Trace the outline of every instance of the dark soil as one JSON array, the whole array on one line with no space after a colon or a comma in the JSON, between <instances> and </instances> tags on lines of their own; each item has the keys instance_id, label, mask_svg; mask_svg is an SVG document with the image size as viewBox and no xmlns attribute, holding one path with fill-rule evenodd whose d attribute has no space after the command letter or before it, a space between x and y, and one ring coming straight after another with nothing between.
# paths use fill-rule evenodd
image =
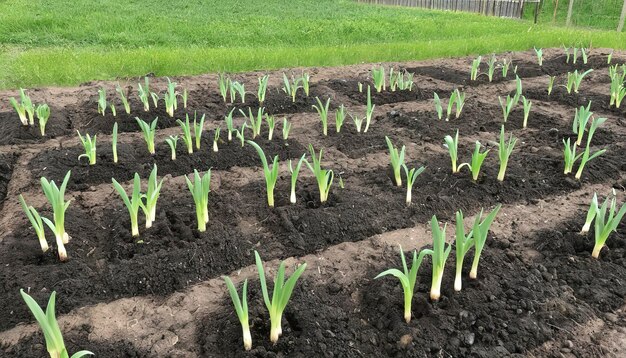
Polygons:
<instances>
[{"instance_id":1,"label":"dark soil","mask_svg":"<svg viewBox=\"0 0 626 358\"><path fill-rule=\"evenodd\" d=\"M524 93L527 97L544 101L554 101L574 108L578 108L581 106L587 106L591 101L591 110L596 111L611 112L618 115L626 116L626 106L622 105L622 108L617 108L614 106L609 106L610 100L610 96L608 95L586 92L582 91L586 81L583 78L583 83L581 84L580 93L574 93L568 94L566 88L562 87L554 87L552 93L548 96L547 89L535 88L530 88L524 91Z\"/></svg>"},{"instance_id":2,"label":"dark soil","mask_svg":"<svg viewBox=\"0 0 626 358\"><path fill-rule=\"evenodd\" d=\"M368 80L361 81L363 84L363 91L359 92L358 80L350 79L329 80L326 84L330 89L351 99L354 103L363 105L367 104L367 88L369 85L373 105L379 105L428 99L432 97L432 93L422 90L418 87L414 85L413 90L401 90L397 89L393 93L389 88L385 91L378 93L375 88L373 83Z\"/></svg>"},{"instance_id":3,"label":"dark soil","mask_svg":"<svg viewBox=\"0 0 626 358\"><path fill-rule=\"evenodd\" d=\"M0 155L0 207L6 197L9 182L11 179L11 177L16 156L12 155Z\"/></svg>"}]
</instances>

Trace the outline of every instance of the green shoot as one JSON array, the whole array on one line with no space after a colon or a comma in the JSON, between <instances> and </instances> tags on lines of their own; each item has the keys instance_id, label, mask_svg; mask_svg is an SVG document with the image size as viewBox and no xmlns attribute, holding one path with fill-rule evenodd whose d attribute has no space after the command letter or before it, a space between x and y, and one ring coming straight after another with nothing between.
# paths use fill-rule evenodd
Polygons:
<instances>
[{"instance_id":1,"label":"green shoot","mask_svg":"<svg viewBox=\"0 0 626 358\"><path fill-rule=\"evenodd\" d=\"M41 248L44 253L49 249L48 244L46 240L45 233L45 229L42 218L35 208L27 205L22 195L20 193L19 199L21 206L23 210L27 216L31 224L37 235Z\"/></svg>"},{"instance_id":2,"label":"green shoot","mask_svg":"<svg viewBox=\"0 0 626 358\"><path fill-rule=\"evenodd\" d=\"M194 112L194 121L193 125L194 129L194 133L196 149L200 150L201 142L201 137L204 129L205 115L204 113L201 118L199 124L197 121L197 113Z\"/></svg>"},{"instance_id":3,"label":"green shoot","mask_svg":"<svg viewBox=\"0 0 626 358\"><path fill-rule=\"evenodd\" d=\"M626 65L622 65L620 72L618 65L609 67L609 76L611 80L610 99L610 106L614 105L619 109L621 102L626 95L626 91L624 83L626 82Z\"/></svg>"},{"instance_id":4,"label":"green shoot","mask_svg":"<svg viewBox=\"0 0 626 358\"><path fill-rule=\"evenodd\" d=\"M291 174L291 185L290 202L293 204L297 203L296 202L296 190L297 178L299 174L302 165L305 160L306 154L306 153L302 155L302 156L298 162L294 170L291 159L290 161L289 159L289 170Z\"/></svg>"},{"instance_id":5,"label":"green shoot","mask_svg":"<svg viewBox=\"0 0 626 358\"><path fill-rule=\"evenodd\" d=\"M158 101L158 95L155 94L157 93L151 93L149 87L149 79L146 75L146 77L144 77L144 81L145 85L143 87L139 82L138 85L138 96L140 99L143 105L144 111L147 112L150 110L150 103L149 101L151 96L156 95ZM156 108L156 104L155 102L155 106Z\"/></svg>"},{"instance_id":6,"label":"green shoot","mask_svg":"<svg viewBox=\"0 0 626 358\"><path fill-rule=\"evenodd\" d=\"M245 129L248 123L244 122L239 130L236 130L236 136L240 141L241 147L244 147L245 143Z\"/></svg>"},{"instance_id":7,"label":"green shoot","mask_svg":"<svg viewBox=\"0 0 626 358\"><path fill-rule=\"evenodd\" d=\"M518 140L518 139L513 136L513 134L510 135L508 142L506 141L505 136L504 125L502 125L501 128L498 146L498 155L500 163L500 167L497 179L499 181L503 181L505 176L506 171L508 164L509 158Z\"/></svg>"},{"instance_id":8,"label":"green shoot","mask_svg":"<svg viewBox=\"0 0 626 358\"><path fill-rule=\"evenodd\" d=\"M524 96L521 97L523 106L524 114L523 124L523 128L526 128L530 112L532 106L532 102L529 100Z\"/></svg>"},{"instance_id":9,"label":"green shoot","mask_svg":"<svg viewBox=\"0 0 626 358\"><path fill-rule=\"evenodd\" d=\"M363 132L366 133L369 128L372 119L375 106L375 105L372 104L371 93L370 87L368 84L367 96L367 100L366 119L366 124L365 128Z\"/></svg>"},{"instance_id":10,"label":"green shoot","mask_svg":"<svg viewBox=\"0 0 626 358\"><path fill-rule=\"evenodd\" d=\"M479 68L482 61L482 56L478 56L477 58L472 61L470 75L470 80L475 82L478 78L479 74Z\"/></svg>"},{"instance_id":11,"label":"green shoot","mask_svg":"<svg viewBox=\"0 0 626 358\"><path fill-rule=\"evenodd\" d=\"M570 55L571 55L569 50L571 50L563 45L563 47L566 57L566 63L569 64L570 60Z\"/></svg>"},{"instance_id":12,"label":"green shoot","mask_svg":"<svg viewBox=\"0 0 626 358\"><path fill-rule=\"evenodd\" d=\"M476 218L474 222L472 231L473 241L475 248L473 261L470 273L469 275L470 279L477 279L477 273L480 257L484 248L488 234L488 232L493 222L501 207L499 203L490 214L489 214L482 221L483 212L482 208L480 213Z\"/></svg>"},{"instance_id":13,"label":"green shoot","mask_svg":"<svg viewBox=\"0 0 626 358\"><path fill-rule=\"evenodd\" d=\"M346 118L345 106L342 104L340 107L335 110L335 115L336 133L340 133L341 128Z\"/></svg>"},{"instance_id":14,"label":"green shoot","mask_svg":"<svg viewBox=\"0 0 626 358\"><path fill-rule=\"evenodd\" d=\"M460 210L456 212L456 235L455 239L456 259L456 268L454 285L454 289L457 293L462 290L462 272L464 259L467 253L474 245L473 234L471 230L466 236L465 231L463 212Z\"/></svg>"},{"instance_id":15,"label":"green shoot","mask_svg":"<svg viewBox=\"0 0 626 358\"><path fill-rule=\"evenodd\" d=\"M503 115L503 119L504 123L506 123L511 112L516 103L514 98L513 98L509 95L507 95L506 100L503 100L502 97L498 96L499 101L502 109Z\"/></svg>"},{"instance_id":16,"label":"green shoot","mask_svg":"<svg viewBox=\"0 0 626 358\"><path fill-rule=\"evenodd\" d=\"M167 78L168 82L167 90L164 96L165 105L166 107L166 111L170 117L174 117L174 111L177 110L178 103L177 102L177 94L176 90L177 82L171 82L169 78Z\"/></svg>"},{"instance_id":17,"label":"green shoot","mask_svg":"<svg viewBox=\"0 0 626 358\"><path fill-rule=\"evenodd\" d=\"M412 200L412 189L417 178L425 169L423 166L419 168L413 168L409 170L405 164L402 164L407 180L406 205L410 207Z\"/></svg>"},{"instance_id":18,"label":"green shoot","mask_svg":"<svg viewBox=\"0 0 626 358\"><path fill-rule=\"evenodd\" d=\"M282 88L285 93L291 96L293 104L294 102L295 104L297 94L297 90L302 87L300 83L301 83L301 79L296 80L292 75L291 80L291 82L285 73L283 73L283 88Z\"/></svg>"},{"instance_id":19,"label":"green shoot","mask_svg":"<svg viewBox=\"0 0 626 358\"><path fill-rule=\"evenodd\" d=\"M594 193L587 215L585 223L582 229L581 230L581 234L587 233L588 232L593 221L599 209L598 199L597 197L597 193Z\"/></svg>"},{"instance_id":20,"label":"green shoot","mask_svg":"<svg viewBox=\"0 0 626 358\"><path fill-rule=\"evenodd\" d=\"M566 175L572 172L574 164L583 154L576 155L576 150L577 148L576 143L571 144L570 138L567 138L567 140L563 139L564 149L563 154L564 152L564 174Z\"/></svg>"},{"instance_id":21,"label":"green shoot","mask_svg":"<svg viewBox=\"0 0 626 358\"><path fill-rule=\"evenodd\" d=\"M393 67L390 67L389 72L389 84L390 90L391 92L395 92L397 88L399 72L394 71Z\"/></svg>"},{"instance_id":22,"label":"green shoot","mask_svg":"<svg viewBox=\"0 0 626 358\"><path fill-rule=\"evenodd\" d=\"M460 168L461 167L457 167L458 151L458 142L459 132L457 128L456 134L454 138L448 135L444 138L445 143L444 146L448 149L451 159L452 169L452 173L458 173Z\"/></svg>"},{"instance_id":23,"label":"green shoot","mask_svg":"<svg viewBox=\"0 0 626 358\"><path fill-rule=\"evenodd\" d=\"M513 97L515 104L519 103L520 99L522 95L523 86L522 85L522 80L516 74L516 92L514 96Z\"/></svg>"},{"instance_id":24,"label":"green shoot","mask_svg":"<svg viewBox=\"0 0 626 358\"><path fill-rule=\"evenodd\" d=\"M177 144L179 137L177 136L171 136L165 140L168 145L170 146L171 152L171 160L176 160L176 150Z\"/></svg>"},{"instance_id":25,"label":"green shoot","mask_svg":"<svg viewBox=\"0 0 626 358\"><path fill-rule=\"evenodd\" d=\"M362 82L358 82L358 90L361 94L363 91L363 84Z\"/></svg>"},{"instance_id":26,"label":"green shoot","mask_svg":"<svg viewBox=\"0 0 626 358\"><path fill-rule=\"evenodd\" d=\"M455 104L457 101L458 92L455 90L456 91L452 92L448 102L448 104L446 116L446 121L449 121L449 119L452 113L452 109Z\"/></svg>"},{"instance_id":27,"label":"green shoot","mask_svg":"<svg viewBox=\"0 0 626 358\"><path fill-rule=\"evenodd\" d=\"M113 126L112 139L112 147L113 159L114 163L118 163L117 141L118 135L118 124L116 121Z\"/></svg>"},{"instance_id":28,"label":"green shoot","mask_svg":"<svg viewBox=\"0 0 626 358\"><path fill-rule=\"evenodd\" d=\"M139 236L138 219L139 208L143 205L141 197L141 186L139 174L135 173L133 183L133 187L130 198L126 192L120 184L113 178L112 182L115 189L118 193L126 206L130 216L131 224L131 231L133 237Z\"/></svg>"},{"instance_id":29,"label":"green shoot","mask_svg":"<svg viewBox=\"0 0 626 358\"><path fill-rule=\"evenodd\" d=\"M538 48L534 48L538 62L538 66L539 64L540 68L543 64L543 52L541 48L537 49Z\"/></svg>"},{"instance_id":30,"label":"green shoot","mask_svg":"<svg viewBox=\"0 0 626 358\"><path fill-rule=\"evenodd\" d=\"M258 100L261 106L262 106L265 101L266 93L268 85L269 77L269 75L264 75L263 77L259 78L258 79L259 87L258 85L257 96Z\"/></svg>"},{"instance_id":31,"label":"green shoot","mask_svg":"<svg viewBox=\"0 0 626 358\"><path fill-rule=\"evenodd\" d=\"M267 159L263 149L254 142L248 139L247 143L254 147L262 161L265 179L266 181L267 196L268 206L272 208L274 207L274 192L275 186L278 178L279 164L278 166L279 158L277 155L274 157L271 169L269 167Z\"/></svg>"},{"instance_id":32,"label":"green shoot","mask_svg":"<svg viewBox=\"0 0 626 358\"><path fill-rule=\"evenodd\" d=\"M231 140L232 142L232 134L235 130L234 131L233 118L233 113L235 109L236 108L232 108L230 112L225 116L225 120L227 128L227 134L229 143Z\"/></svg>"},{"instance_id":33,"label":"green shoot","mask_svg":"<svg viewBox=\"0 0 626 358\"><path fill-rule=\"evenodd\" d=\"M146 144L147 144L148 150L151 155L155 155L155 143L154 138L155 140L156 129L158 118L157 117L149 124L137 117L135 118L143 133Z\"/></svg>"},{"instance_id":34,"label":"green shoot","mask_svg":"<svg viewBox=\"0 0 626 358\"><path fill-rule=\"evenodd\" d=\"M610 65L612 61L613 52L614 52L612 49L611 51L607 56L607 64Z\"/></svg>"},{"instance_id":35,"label":"green shoot","mask_svg":"<svg viewBox=\"0 0 626 358\"><path fill-rule=\"evenodd\" d=\"M597 259L608 238L613 231L617 231L618 226L626 213L626 204L623 204L619 211L616 214L616 200L615 195L613 195L609 208L609 198L607 197L602 206L596 211L594 228L595 236L595 244L592 253L592 257Z\"/></svg>"},{"instance_id":36,"label":"green shoot","mask_svg":"<svg viewBox=\"0 0 626 358\"><path fill-rule=\"evenodd\" d=\"M440 121L443 117L443 109L441 100L439 96L435 91L434 94L434 103L438 118Z\"/></svg>"},{"instance_id":37,"label":"green shoot","mask_svg":"<svg viewBox=\"0 0 626 358\"><path fill-rule=\"evenodd\" d=\"M208 204L210 188L211 168L201 177L197 170L194 169L194 179L193 183L186 175L185 177L188 187L193 197L196 209L197 225L198 232L206 232L206 225L209 221L209 215Z\"/></svg>"},{"instance_id":38,"label":"green shoot","mask_svg":"<svg viewBox=\"0 0 626 358\"><path fill-rule=\"evenodd\" d=\"M156 207L157 201L160 195L160 191L163 183L163 179L159 182L157 178L157 166L155 163L148 180L148 185L146 194L141 197L146 199L146 202L141 205L143 211L146 217L146 228L150 228L152 224L156 219Z\"/></svg>"},{"instance_id":39,"label":"green shoot","mask_svg":"<svg viewBox=\"0 0 626 358\"><path fill-rule=\"evenodd\" d=\"M251 124L250 127L253 133L251 138L254 139L260 135L263 119L265 108L263 107L258 108L256 117L252 114L252 110L249 106L248 111L248 116L240 109L240 113L249 120Z\"/></svg>"},{"instance_id":40,"label":"green shoot","mask_svg":"<svg viewBox=\"0 0 626 358\"><path fill-rule=\"evenodd\" d=\"M131 110L131 108L128 100L124 92L124 91L119 84L117 85L116 86L116 91L119 95L124 107L127 114L130 114Z\"/></svg>"},{"instance_id":41,"label":"green shoot","mask_svg":"<svg viewBox=\"0 0 626 358\"><path fill-rule=\"evenodd\" d=\"M588 54L585 48L581 48L581 53L583 61L583 64L587 64L588 62Z\"/></svg>"},{"instance_id":42,"label":"green shoot","mask_svg":"<svg viewBox=\"0 0 626 358\"><path fill-rule=\"evenodd\" d=\"M548 91L548 95L551 95L556 78L556 76L550 76L549 78Z\"/></svg>"},{"instance_id":43,"label":"green shoot","mask_svg":"<svg viewBox=\"0 0 626 358\"><path fill-rule=\"evenodd\" d=\"M46 104L40 104L42 105L38 105L35 112L38 119L39 126L40 130L42 136L45 136L45 128L47 123L50 116L50 107Z\"/></svg>"},{"instance_id":44,"label":"green shoot","mask_svg":"<svg viewBox=\"0 0 626 358\"><path fill-rule=\"evenodd\" d=\"M36 301L22 289L20 289L20 294L38 323L44 335L47 350L51 358L70 358L70 356L65 346L61 331L56 318L55 311L55 307L56 291L53 291L49 298L45 313L44 312ZM92 352L84 350L74 353L71 358L79 358L89 355L95 355Z\"/></svg>"},{"instance_id":45,"label":"green shoot","mask_svg":"<svg viewBox=\"0 0 626 358\"><path fill-rule=\"evenodd\" d=\"M116 108L114 104L112 103L110 103L110 109L112 113L113 117L116 117Z\"/></svg>"},{"instance_id":46,"label":"green shoot","mask_svg":"<svg viewBox=\"0 0 626 358\"><path fill-rule=\"evenodd\" d=\"M305 263L299 266L292 275L285 281L285 261L281 262L274 280L274 288L271 300L269 295L262 261L257 251L255 250L256 265L259 272L259 277L264 300L266 306L269 312L270 318L270 341L275 344L282 333L281 320L282 322L282 315L291 296L294 288L298 280L306 268L307 264Z\"/></svg>"},{"instance_id":47,"label":"green shoot","mask_svg":"<svg viewBox=\"0 0 626 358\"><path fill-rule=\"evenodd\" d=\"M218 147L218 143L220 136L220 132L221 128L219 127L218 126L215 130L214 135L213 146L213 150L214 152L218 152L219 148Z\"/></svg>"},{"instance_id":48,"label":"green shoot","mask_svg":"<svg viewBox=\"0 0 626 358\"><path fill-rule=\"evenodd\" d=\"M397 269L389 269L379 274L374 278L377 279L386 276L393 276L399 279L402 286L404 294L404 318L407 323L409 323L411 319L411 313L412 299L414 294L418 271L425 256L432 253L432 250L425 249L420 252L419 257L416 250L413 251L413 256L410 271L408 268L405 256L401 246L400 247L400 251L403 269L403 272Z\"/></svg>"},{"instance_id":49,"label":"green shoot","mask_svg":"<svg viewBox=\"0 0 626 358\"><path fill-rule=\"evenodd\" d=\"M495 72L496 58L495 54L492 54L492 55L488 61L487 60L488 68L488 74L489 82L491 82L493 81L493 77Z\"/></svg>"},{"instance_id":50,"label":"green shoot","mask_svg":"<svg viewBox=\"0 0 626 358\"><path fill-rule=\"evenodd\" d=\"M222 73L218 73L218 84L220 93L225 103L227 101L228 89L229 91L231 79ZM234 100L230 101L234 103Z\"/></svg>"},{"instance_id":51,"label":"green shoot","mask_svg":"<svg viewBox=\"0 0 626 358\"><path fill-rule=\"evenodd\" d=\"M434 214L431 221L431 227L433 238L433 247L431 255L432 257L432 282L430 294L431 301L438 301L441 294L441 285L446 262L452 247L449 243L446 248L446 232L447 223L443 228L440 227L436 216Z\"/></svg>"},{"instance_id":52,"label":"green shoot","mask_svg":"<svg viewBox=\"0 0 626 358\"><path fill-rule=\"evenodd\" d=\"M581 162L575 177L578 180L580 180L584 168L587 162L605 153L606 149L601 150L591 154L590 144L591 146L591 140L595 132L600 125L606 121L606 118L595 118L592 123L589 130L586 147L583 153L582 152Z\"/></svg>"},{"instance_id":53,"label":"green shoot","mask_svg":"<svg viewBox=\"0 0 626 358\"><path fill-rule=\"evenodd\" d=\"M102 86L98 91L98 97L99 95L98 102L98 113L103 115L104 117L108 105L106 93L106 89Z\"/></svg>"},{"instance_id":54,"label":"green shoot","mask_svg":"<svg viewBox=\"0 0 626 358\"><path fill-rule=\"evenodd\" d=\"M566 87L568 93L571 93L573 88L575 93L579 93L579 88L584 77L588 74L594 70L590 69L582 73L579 73L577 69L572 73L568 72L567 76L568 78L567 83L565 87Z\"/></svg>"},{"instance_id":55,"label":"green shoot","mask_svg":"<svg viewBox=\"0 0 626 358\"><path fill-rule=\"evenodd\" d=\"M244 344L244 349L247 351L252 348L252 339L249 326L249 314L247 300L247 278L244 282L242 292L242 296L240 300L237 290L234 285L230 278L226 276L221 276L225 281L238 318L242 327L243 340Z\"/></svg>"},{"instance_id":56,"label":"green shoot","mask_svg":"<svg viewBox=\"0 0 626 358\"><path fill-rule=\"evenodd\" d=\"M268 127L268 140L271 141L273 137L273 134L275 127L276 124L275 117L268 114L266 114L265 117Z\"/></svg>"},{"instance_id":57,"label":"green shoot","mask_svg":"<svg viewBox=\"0 0 626 358\"><path fill-rule=\"evenodd\" d=\"M185 109L187 108L188 98L188 92L187 88L184 88L181 97L183 101L183 108Z\"/></svg>"},{"instance_id":58,"label":"green shoot","mask_svg":"<svg viewBox=\"0 0 626 358\"><path fill-rule=\"evenodd\" d=\"M354 115L350 114L351 117L355 125L357 132L359 133L361 132L363 123L365 119L365 117L360 117L359 115L355 114Z\"/></svg>"},{"instance_id":59,"label":"green shoot","mask_svg":"<svg viewBox=\"0 0 626 358\"><path fill-rule=\"evenodd\" d=\"M404 144L400 150L394 146L390 139L385 135L385 140L387 144L389 152L391 165L393 170L396 186L400 187L402 186L401 169L404 164L405 148Z\"/></svg>"},{"instance_id":60,"label":"green shoot","mask_svg":"<svg viewBox=\"0 0 626 358\"><path fill-rule=\"evenodd\" d=\"M244 84L237 81L231 81L230 85L231 99L231 103L234 102L235 97L236 99L236 94L239 94L240 99L242 104L245 103L245 97L246 93L245 86Z\"/></svg>"},{"instance_id":61,"label":"green shoot","mask_svg":"<svg viewBox=\"0 0 626 358\"><path fill-rule=\"evenodd\" d=\"M475 149L472 155L471 162L469 163L464 163L460 165L458 169L460 170L462 167L467 166L472 174L473 181L477 181L480 170L484 161L490 150L486 150L485 152L481 153L480 151L481 145L479 141L475 141Z\"/></svg>"},{"instance_id":62,"label":"green shoot","mask_svg":"<svg viewBox=\"0 0 626 358\"><path fill-rule=\"evenodd\" d=\"M582 106L578 109L576 109L575 114L574 120L572 126L572 131L579 136L577 138L576 145L579 146L581 145L584 133L593 113L590 110L591 102L590 100L587 107Z\"/></svg>"},{"instance_id":63,"label":"green shoot","mask_svg":"<svg viewBox=\"0 0 626 358\"><path fill-rule=\"evenodd\" d=\"M186 118L185 122L181 122L183 121L177 118L177 122L181 128L183 132L183 134L182 138L186 145L188 154L192 154L193 152L193 142L191 132L191 127L188 114L186 114Z\"/></svg>"},{"instance_id":64,"label":"green shoot","mask_svg":"<svg viewBox=\"0 0 626 358\"><path fill-rule=\"evenodd\" d=\"M386 85L385 70L383 66L381 65L380 67L376 68L372 68L371 73L373 83L376 90L379 93L386 89Z\"/></svg>"},{"instance_id":65,"label":"green shoot","mask_svg":"<svg viewBox=\"0 0 626 358\"><path fill-rule=\"evenodd\" d=\"M78 156L79 162L81 158L86 157L89 161L89 165L93 165L96 164L96 139L97 135L94 135L92 139L88 133L84 138L80 133L77 129L78 135L83 146L85 153Z\"/></svg>"},{"instance_id":66,"label":"green shoot","mask_svg":"<svg viewBox=\"0 0 626 358\"><path fill-rule=\"evenodd\" d=\"M573 64L576 64L577 63L578 53L579 49L575 47L573 49Z\"/></svg>"},{"instance_id":67,"label":"green shoot","mask_svg":"<svg viewBox=\"0 0 626 358\"><path fill-rule=\"evenodd\" d=\"M287 141L289 136L289 135L292 125L287 119L288 118L284 117L283 122L282 130L282 134L283 140Z\"/></svg>"},{"instance_id":68,"label":"green shoot","mask_svg":"<svg viewBox=\"0 0 626 358\"><path fill-rule=\"evenodd\" d=\"M322 132L324 136L327 136L328 132L328 113L330 102L330 98L327 98L327 100L324 105L323 102L318 98L320 97L316 97L317 105L316 105L311 106L317 111L320 117L320 120L322 124Z\"/></svg>"},{"instance_id":69,"label":"green shoot","mask_svg":"<svg viewBox=\"0 0 626 358\"><path fill-rule=\"evenodd\" d=\"M308 97L310 92L310 75L307 73L302 73L300 80L302 84L302 87L306 96Z\"/></svg>"},{"instance_id":70,"label":"green shoot","mask_svg":"<svg viewBox=\"0 0 626 358\"><path fill-rule=\"evenodd\" d=\"M25 126L29 125L34 125L34 109L33 104L29 96L26 94L24 89L20 89L20 103L15 98L11 97L9 100L12 105L17 112L21 122Z\"/></svg>"},{"instance_id":71,"label":"green shoot","mask_svg":"<svg viewBox=\"0 0 626 358\"><path fill-rule=\"evenodd\" d=\"M64 196L66 187L72 171L68 171L59 189L53 180L49 181L44 177L41 178L41 185L45 195L52 207L53 211L53 222L46 218L42 217L42 219L55 234L55 235L60 261L67 261L67 254L64 245L68 243L70 238L65 229L65 213L71 201L65 202Z\"/></svg>"},{"instance_id":72,"label":"green shoot","mask_svg":"<svg viewBox=\"0 0 626 358\"><path fill-rule=\"evenodd\" d=\"M312 165L306 160L306 164L313 173L317 181L320 193L320 202L324 203L327 201L330 189L333 181L334 175L333 170L322 169L321 166L322 154L323 150L321 148L319 154L318 158L313 147L310 143L309 145L309 149L313 163Z\"/></svg>"},{"instance_id":73,"label":"green shoot","mask_svg":"<svg viewBox=\"0 0 626 358\"><path fill-rule=\"evenodd\" d=\"M456 109L456 113L455 117L457 120L460 116L465 103L465 96L466 96L465 92L461 92L457 89L455 89Z\"/></svg>"},{"instance_id":74,"label":"green shoot","mask_svg":"<svg viewBox=\"0 0 626 358\"><path fill-rule=\"evenodd\" d=\"M507 58L504 58L502 62L502 74L503 78L506 78L508 75L508 73L511 63Z\"/></svg>"}]
</instances>

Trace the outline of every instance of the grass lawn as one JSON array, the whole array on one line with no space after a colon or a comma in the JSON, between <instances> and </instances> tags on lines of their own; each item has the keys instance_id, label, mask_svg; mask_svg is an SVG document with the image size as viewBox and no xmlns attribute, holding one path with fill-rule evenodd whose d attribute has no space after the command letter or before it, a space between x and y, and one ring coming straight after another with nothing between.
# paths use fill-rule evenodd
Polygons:
<instances>
[{"instance_id":1,"label":"grass lawn","mask_svg":"<svg viewBox=\"0 0 626 358\"><path fill-rule=\"evenodd\" d=\"M154 0L149 2L134 0L11 0L0 3L0 88L29 87L47 85L74 85L88 80L138 76L152 72L158 75L189 75L207 72L251 70L298 66L326 66L379 61L396 61L525 49L535 46L586 45L592 42L595 47L626 48L626 35L613 32L582 29L567 29L546 24L535 26L530 21L490 18L477 15L359 4L348 0Z\"/></svg>"}]
</instances>

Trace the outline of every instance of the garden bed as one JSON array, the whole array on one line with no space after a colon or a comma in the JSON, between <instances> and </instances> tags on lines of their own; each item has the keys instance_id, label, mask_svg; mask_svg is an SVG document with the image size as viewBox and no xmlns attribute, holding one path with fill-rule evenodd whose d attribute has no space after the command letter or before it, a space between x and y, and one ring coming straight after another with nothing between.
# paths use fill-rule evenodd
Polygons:
<instances>
[{"instance_id":1,"label":"garden bed","mask_svg":"<svg viewBox=\"0 0 626 358\"><path fill-rule=\"evenodd\" d=\"M542 69L533 62L534 51L514 54L526 95L534 101L527 128L522 128L523 112L520 105L505 123L506 132L519 138L503 183L498 181L497 143L503 115L496 99L516 87L512 78L469 82L469 58L395 65L417 74L413 90L373 93L374 117L368 133L358 133L349 115L340 133L335 131L334 110L344 103L348 113L364 114L367 94L358 90L358 83L374 86L365 75L372 65L346 66L341 77L334 76L339 69L314 69L309 97L300 92L295 102L280 89L282 71L272 72L264 107L279 120L272 142L267 140L266 122L258 142L268 157L278 155L281 161L274 208L268 208L260 158L252 146L227 141L224 117L231 109L259 108L255 94L247 94L245 103L223 103L214 76L175 79L191 92L188 110L179 107L174 119L196 111L208 115L200 149L189 155L180 139L175 162L164 139L181 131L162 106L146 115L138 99L131 100L132 114L98 115L96 91L103 83L68 89L40 90L52 107L48 138L41 138L35 128L22 128L14 112L0 111L0 263L0 350L12 357L42 356L46 351L42 335L34 329L32 316L18 294L22 287L42 304L53 290L57 292L57 311L68 347L93 350L100 357L189 356L243 356L240 327L220 275L249 277L253 356L509 356L595 355L603 342L583 345L584 338L572 333L597 319L608 332L626 326L623 278L626 274L625 223L609 240L598 261L591 258L592 237L579 234L593 190L603 199L615 187L621 203L626 182L626 130L623 126L624 111L608 107L608 84L595 77L584 81L578 94L568 94L556 88L550 97L541 84L547 75L588 68L606 72L604 51L596 50L587 66L567 64L557 50L548 50ZM489 237L477 281L464 281L463 292L453 292L454 249L448 261L440 303L427 300L432 263L427 258L421 267L413 307L413 319L408 325L402 318L402 294L397 279L373 279L380 271L400 265L396 242L408 250L430 244L426 224L433 214L449 224L448 240L454 236L454 214L458 209L470 216L501 203L505 207ZM60 182L69 169L72 173L65 198L72 200L67 212L68 262L59 263L54 244L44 255L17 199L20 194L45 217L53 215L38 184L41 176ZM294 263L305 260L311 264L297 286L283 319L283 335L276 346L270 343L268 317L253 269L255 249L273 270L279 260L288 259L290 273ZM590 99L597 116L609 118L593 137L594 150L607 149L606 153L588 164L580 181L563 175L562 140L576 137L570 130L575 107ZM143 218L139 223L140 237L131 236L129 214L110 181L113 177L128 189L135 172L145 181L155 163L164 182L153 227L145 230ZM318 187L305 164L296 189L297 204L290 204L288 160L297 161L310 145L324 149L323 167L336 171L328 202L320 205ZM393 186L385 135L396 145L405 145L408 167L427 166L414 185L412 207L404 204L405 189ZM183 177L194 171L212 170L208 231L198 233L193 200ZM491 150L476 182L466 170L453 175L443 137L459 132L459 162L468 162L476 140ZM459 119L438 120L432 101L434 90L444 97L457 85L463 85L467 102ZM77 158L82 152L76 131L98 135L97 164L90 166ZM147 120L159 116L155 155L150 155L134 116ZM331 98L328 135L322 135L314 98ZM114 122L119 123L118 164L113 163L110 134ZM56 93L83 95L74 102L54 107ZM242 73L240 81L256 93L256 77ZM287 141L282 138L282 117L294 125ZM399 238L409 229L423 233L415 242ZM222 126L218 153L212 150L215 127ZM615 52L613 62L622 63L626 54ZM536 216L541 211L542 227L531 224ZM236 114L237 127L245 119Z\"/></svg>"}]
</instances>

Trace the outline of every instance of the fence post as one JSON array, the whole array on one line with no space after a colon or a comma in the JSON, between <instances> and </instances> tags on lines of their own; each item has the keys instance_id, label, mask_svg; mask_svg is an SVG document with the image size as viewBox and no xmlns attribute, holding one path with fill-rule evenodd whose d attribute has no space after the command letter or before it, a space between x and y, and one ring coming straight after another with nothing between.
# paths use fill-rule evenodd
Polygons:
<instances>
[{"instance_id":1,"label":"fence post","mask_svg":"<svg viewBox=\"0 0 626 358\"><path fill-rule=\"evenodd\" d=\"M568 13L567 12L566 26L570 26L571 24L571 20L573 9L574 0L569 0Z\"/></svg>"},{"instance_id":2,"label":"fence post","mask_svg":"<svg viewBox=\"0 0 626 358\"><path fill-rule=\"evenodd\" d=\"M626 18L626 0L624 0L624 4L622 10L620 19L617 31L620 32L622 32Z\"/></svg>"}]
</instances>

